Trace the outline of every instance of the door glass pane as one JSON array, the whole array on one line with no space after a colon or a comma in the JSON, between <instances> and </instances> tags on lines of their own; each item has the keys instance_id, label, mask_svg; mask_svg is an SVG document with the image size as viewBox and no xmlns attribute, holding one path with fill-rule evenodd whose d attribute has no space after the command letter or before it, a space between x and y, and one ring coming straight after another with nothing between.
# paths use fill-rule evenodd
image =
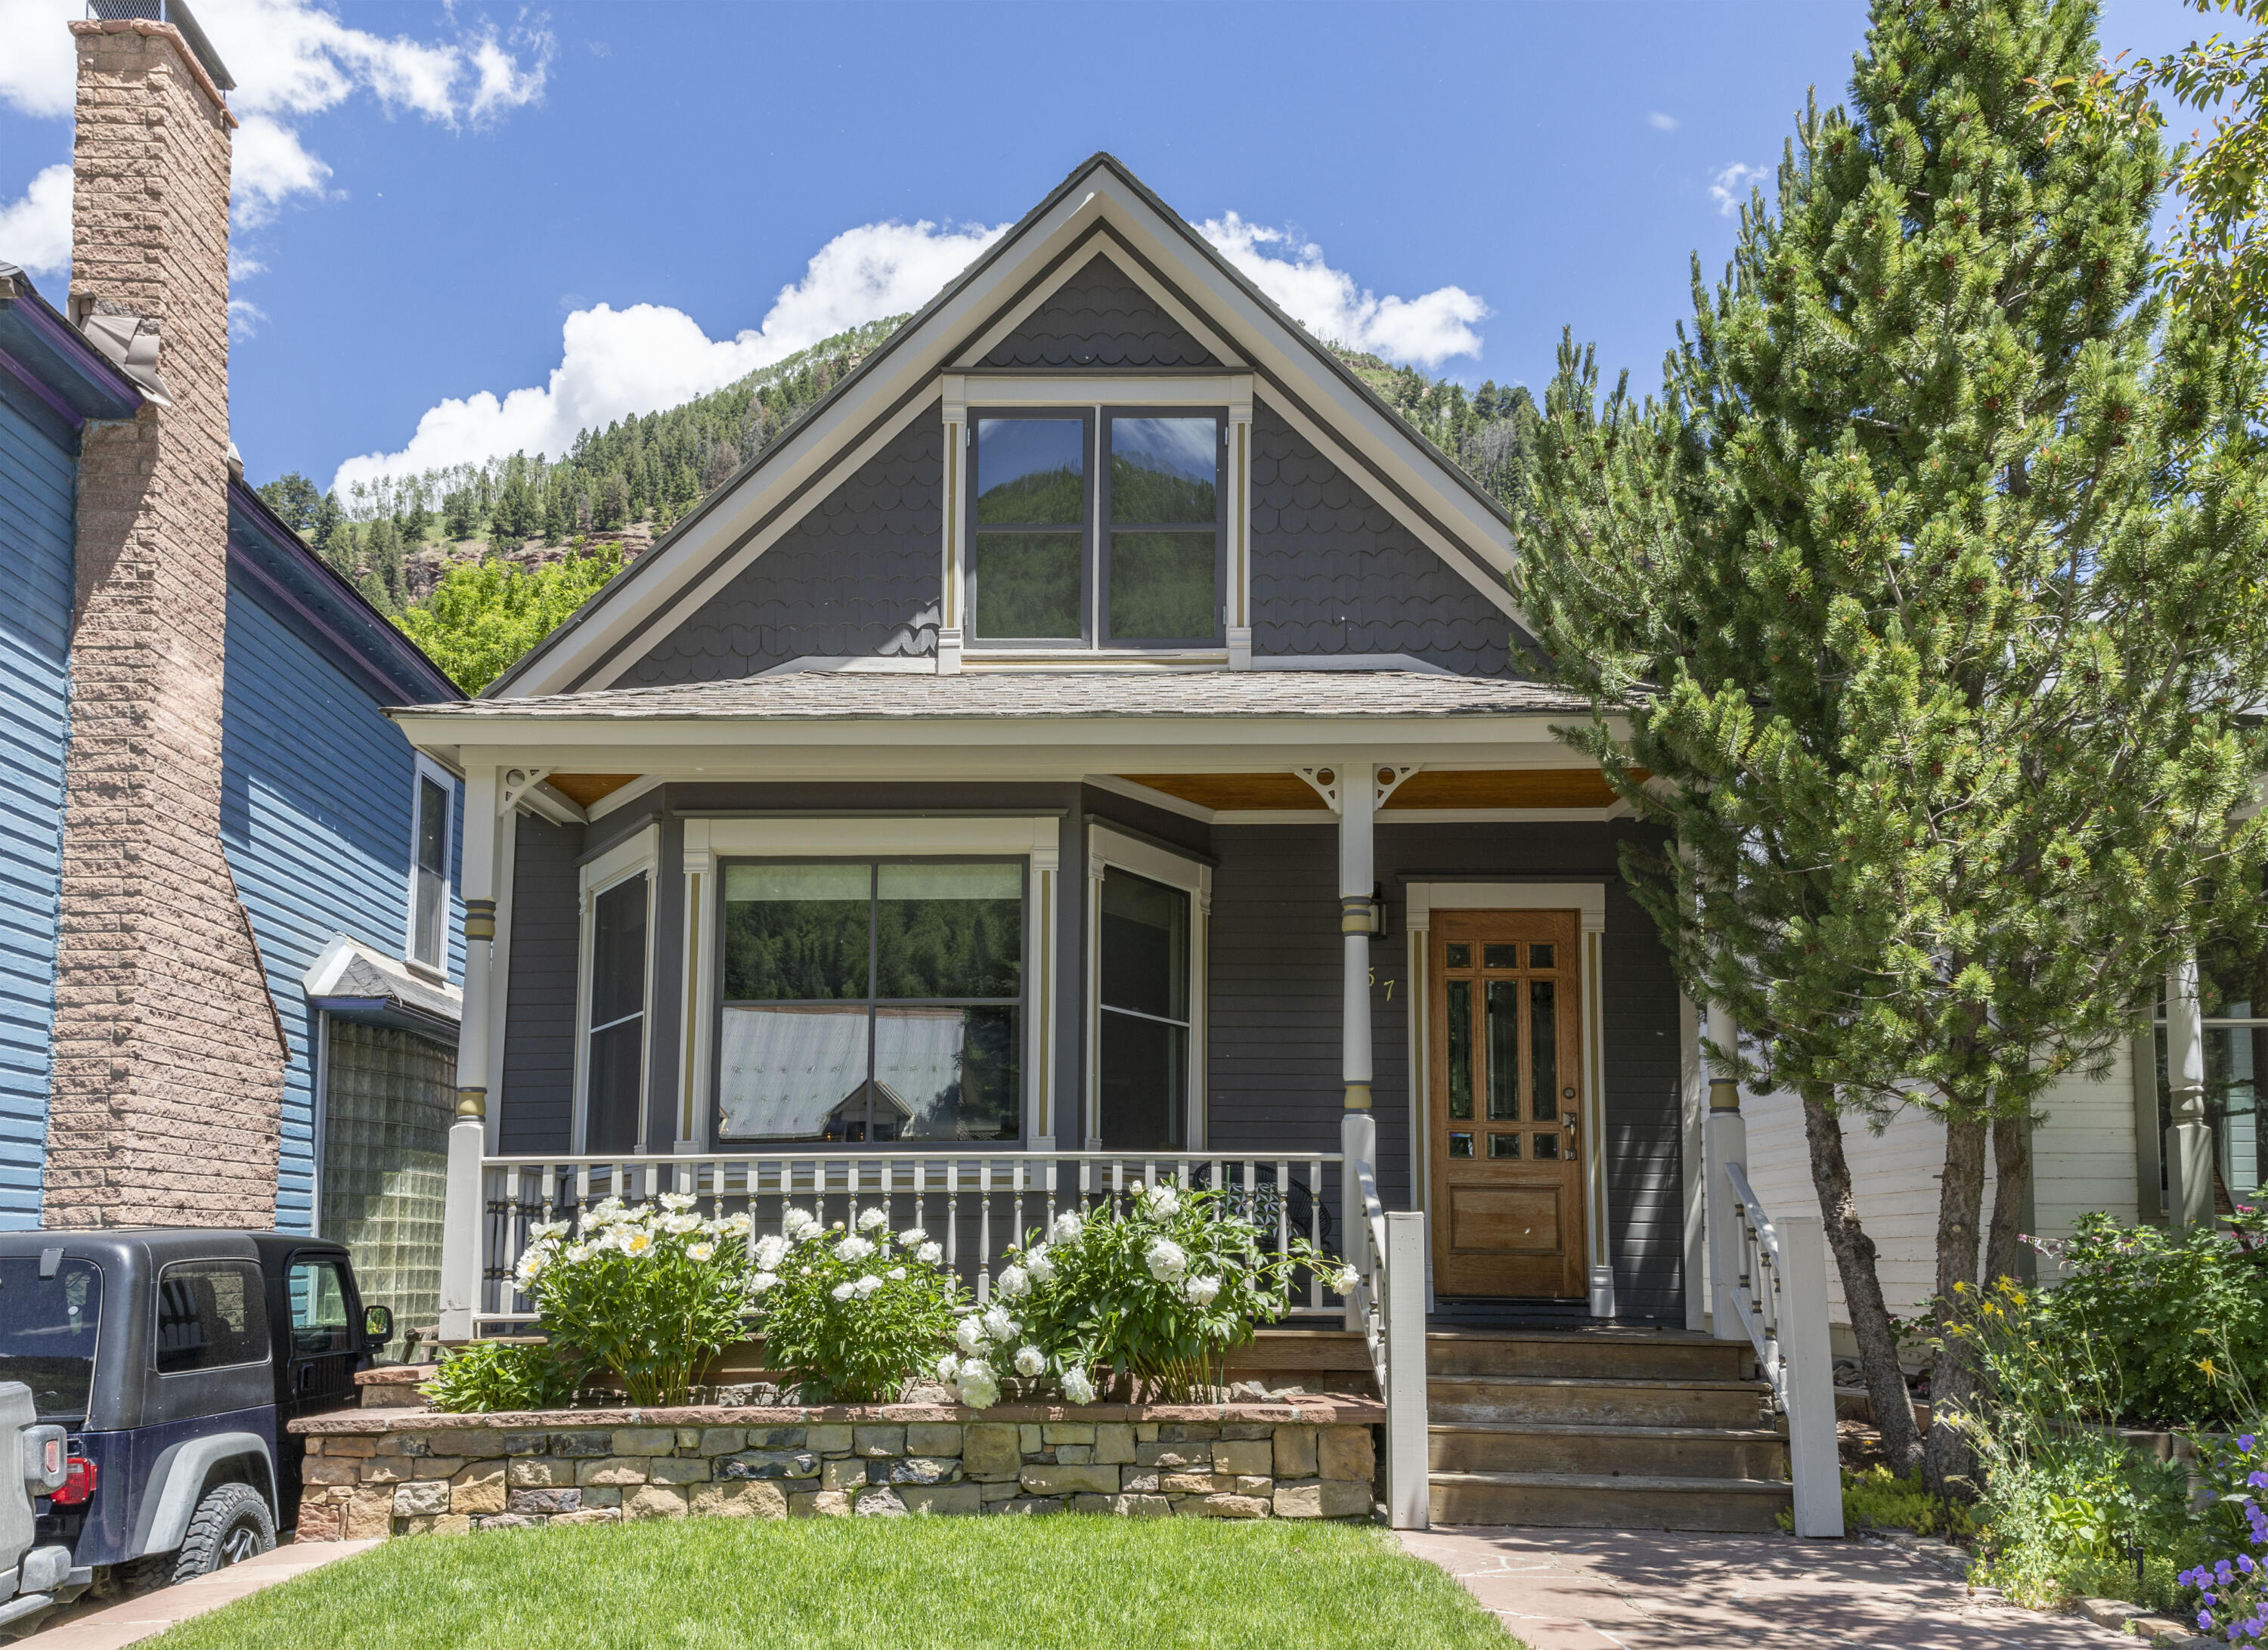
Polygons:
<instances>
[{"instance_id":1,"label":"door glass pane","mask_svg":"<svg viewBox=\"0 0 2268 1650\"><path fill-rule=\"evenodd\" d=\"M1489 1157L1497 1160L1521 1158L1521 1138L1519 1134L1492 1133L1489 1137Z\"/></svg>"},{"instance_id":2,"label":"door glass pane","mask_svg":"<svg viewBox=\"0 0 2268 1650\"><path fill-rule=\"evenodd\" d=\"M1466 969L1471 967L1471 949L1469 945L1465 943L1450 943L1446 946L1446 966L1451 969Z\"/></svg>"},{"instance_id":3,"label":"door glass pane","mask_svg":"<svg viewBox=\"0 0 2268 1650\"><path fill-rule=\"evenodd\" d=\"M1102 1145L1109 1150L1169 1150L1182 1147L1188 1095L1188 1031L1184 1027L1105 1009L1099 1017L1100 1120Z\"/></svg>"},{"instance_id":4,"label":"door glass pane","mask_svg":"<svg viewBox=\"0 0 2268 1650\"><path fill-rule=\"evenodd\" d=\"M1518 967L1518 947L1515 944L1503 943L1490 943L1484 947L1484 967L1492 969L1507 969Z\"/></svg>"},{"instance_id":5,"label":"door glass pane","mask_svg":"<svg viewBox=\"0 0 2268 1650\"><path fill-rule=\"evenodd\" d=\"M614 886L597 896L593 908L593 972L589 1024L596 1028L643 1011L644 994L646 879L642 873Z\"/></svg>"},{"instance_id":6,"label":"door glass pane","mask_svg":"<svg viewBox=\"0 0 2268 1650\"><path fill-rule=\"evenodd\" d=\"M719 1055L719 1135L739 1142L865 1138L870 1010L861 1004L726 1008L722 1014Z\"/></svg>"},{"instance_id":7,"label":"door glass pane","mask_svg":"<svg viewBox=\"0 0 2268 1650\"><path fill-rule=\"evenodd\" d=\"M632 1152L637 1145L643 1045L643 1016L638 1016L592 1034L589 1042L586 1074L587 1103L585 1150L593 1153Z\"/></svg>"},{"instance_id":8,"label":"door glass pane","mask_svg":"<svg viewBox=\"0 0 2268 1650\"><path fill-rule=\"evenodd\" d=\"M1454 1159L1469 1159L1474 1157L1474 1136L1468 1132L1452 1132L1448 1138L1448 1155Z\"/></svg>"},{"instance_id":9,"label":"door glass pane","mask_svg":"<svg viewBox=\"0 0 2268 1650\"><path fill-rule=\"evenodd\" d=\"M976 520L981 524L1079 524L1084 518L1085 424L1079 419L980 419L976 421Z\"/></svg>"},{"instance_id":10,"label":"door glass pane","mask_svg":"<svg viewBox=\"0 0 2268 1650\"><path fill-rule=\"evenodd\" d=\"M1213 533L1117 533L1111 534L1107 634L1110 639L1154 641L1207 638L1218 630L1216 536Z\"/></svg>"},{"instance_id":11,"label":"door glass pane","mask_svg":"<svg viewBox=\"0 0 2268 1650\"><path fill-rule=\"evenodd\" d=\"M261 1274L253 1263L227 1260L181 1262L164 1267L158 1278L155 1365L160 1374L270 1361L270 1353Z\"/></svg>"},{"instance_id":12,"label":"door glass pane","mask_svg":"<svg viewBox=\"0 0 2268 1650\"><path fill-rule=\"evenodd\" d=\"M867 991L872 866L862 863L729 866L725 875L724 994L727 1001L806 1000L864 998Z\"/></svg>"},{"instance_id":13,"label":"door glass pane","mask_svg":"<svg viewBox=\"0 0 2268 1650\"><path fill-rule=\"evenodd\" d=\"M345 1293L337 1265L331 1262L302 1260L292 1263L287 1278L294 1349L299 1354L318 1354L354 1350Z\"/></svg>"},{"instance_id":14,"label":"door glass pane","mask_svg":"<svg viewBox=\"0 0 2268 1650\"><path fill-rule=\"evenodd\" d=\"M1471 1047L1472 982L1454 979L1447 983L1447 1031L1450 1118L1460 1120L1470 1119L1473 1114L1472 1050Z\"/></svg>"},{"instance_id":15,"label":"door glass pane","mask_svg":"<svg viewBox=\"0 0 2268 1650\"><path fill-rule=\"evenodd\" d=\"M93 1262L66 1258L52 1277L41 1278L38 1256L27 1254L0 1258L0 1379L28 1384L39 1418L78 1426L86 1419L102 1305L103 1272Z\"/></svg>"},{"instance_id":16,"label":"door glass pane","mask_svg":"<svg viewBox=\"0 0 2268 1650\"><path fill-rule=\"evenodd\" d=\"M1538 979L1528 982L1530 997L1530 1029L1534 1085L1532 1094L1533 1120L1540 1122L1556 1118L1559 1114L1559 1077L1557 1060L1556 982Z\"/></svg>"},{"instance_id":17,"label":"door glass pane","mask_svg":"<svg viewBox=\"0 0 2268 1650\"><path fill-rule=\"evenodd\" d=\"M1103 1005L1182 1022L1189 1020L1189 895L1186 893L1109 866L1105 871L1101 900L1100 959L1100 1000Z\"/></svg>"},{"instance_id":18,"label":"door glass pane","mask_svg":"<svg viewBox=\"0 0 2268 1650\"><path fill-rule=\"evenodd\" d=\"M1217 481L1221 446L1219 424L1212 417L1144 418L1119 417L1111 420L1110 520L1115 524L1167 524L1211 522L1216 518Z\"/></svg>"},{"instance_id":19,"label":"door glass pane","mask_svg":"<svg viewBox=\"0 0 2268 1650\"><path fill-rule=\"evenodd\" d=\"M1022 939L1021 872L1012 863L881 865L877 873L875 995L897 998L1012 998L1019 994Z\"/></svg>"},{"instance_id":20,"label":"door glass pane","mask_svg":"<svg viewBox=\"0 0 2268 1650\"><path fill-rule=\"evenodd\" d=\"M1548 1160L1559 1159L1560 1137L1556 1134L1546 1134L1539 1133L1534 1137L1535 1150L1534 1154L1536 1159Z\"/></svg>"},{"instance_id":21,"label":"door glass pane","mask_svg":"<svg viewBox=\"0 0 2268 1650\"><path fill-rule=\"evenodd\" d=\"M1549 944L1535 944L1529 947L1529 966L1535 969L1549 969L1554 967L1555 946Z\"/></svg>"},{"instance_id":22,"label":"door glass pane","mask_svg":"<svg viewBox=\"0 0 2268 1650\"><path fill-rule=\"evenodd\" d=\"M920 1006L877 1005L874 1021L874 1078L866 1139L876 1142L910 1138L992 1141L1014 1138L1019 1131L1014 1106L1018 1091L1018 1010L1009 1006Z\"/></svg>"},{"instance_id":23,"label":"door glass pane","mask_svg":"<svg viewBox=\"0 0 2268 1650\"><path fill-rule=\"evenodd\" d=\"M1081 600L1082 536L1077 534L979 533L976 541L971 630L979 640L1027 639L1075 640L1082 637Z\"/></svg>"},{"instance_id":24,"label":"door glass pane","mask_svg":"<svg viewBox=\"0 0 2268 1650\"><path fill-rule=\"evenodd\" d=\"M1518 1121L1521 1116L1519 1102L1520 1062L1518 1053L1519 981L1490 981L1486 988L1488 1116L1491 1121Z\"/></svg>"}]
</instances>

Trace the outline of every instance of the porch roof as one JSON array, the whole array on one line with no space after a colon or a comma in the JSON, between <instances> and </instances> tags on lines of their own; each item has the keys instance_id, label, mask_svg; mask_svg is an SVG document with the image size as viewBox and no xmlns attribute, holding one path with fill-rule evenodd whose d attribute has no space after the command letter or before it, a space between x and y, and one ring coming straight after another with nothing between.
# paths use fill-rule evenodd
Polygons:
<instances>
[{"instance_id":1,"label":"porch roof","mask_svg":"<svg viewBox=\"0 0 2268 1650\"><path fill-rule=\"evenodd\" d=\"M1581 713L1588 703L1553 686L1514 679L1480 679L1411 671L1248 670L1150 671L1083 668L1072 670L990 670L949 675L900 671L804 671L733 680L504 699L477 699L406 708L396 714L472 723L641 720L755 721L1231 718L1376 718L1515 716Z\"/></svg>"}]
</instances>

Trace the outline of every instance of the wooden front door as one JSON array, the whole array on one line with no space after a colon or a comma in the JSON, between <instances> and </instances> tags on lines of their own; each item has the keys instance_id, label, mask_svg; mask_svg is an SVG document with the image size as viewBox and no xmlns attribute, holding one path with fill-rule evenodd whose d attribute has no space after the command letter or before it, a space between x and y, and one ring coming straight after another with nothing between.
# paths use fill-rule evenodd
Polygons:
<instances>
[{"instance_id":1,"label":"wooden front door","mask_svg":"<svg viewBox=\"0 0 2268 1650\"><path fill-rule=\"evenodd\" d=\"M1585 1292L1584 1153L1592 1145L1582 1137L1579 921L1575 911L1435 912L1430 943L1430 1158L1435 1293L1440 1296L1580 1298Z\"/></svg>"}]
</instances>

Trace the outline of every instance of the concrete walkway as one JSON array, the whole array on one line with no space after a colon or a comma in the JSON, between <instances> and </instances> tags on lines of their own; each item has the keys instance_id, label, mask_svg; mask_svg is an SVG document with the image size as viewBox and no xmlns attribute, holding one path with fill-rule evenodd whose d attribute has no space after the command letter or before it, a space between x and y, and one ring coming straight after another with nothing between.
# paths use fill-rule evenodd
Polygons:
<instances>
[{"instance_id":1,"label":"concrete walkway","mask_svg":"<svg viewBox=\"0 0 2268 1650\"><path fill-rule=\"evenodd\" d=\"M2134 1650L2139 1642L2076 1617L2043 1615L1975 1595L1940 1562L1873 1542L1804 1542L1783 1536L1444 1527L1402 1535L1406 1551L1444 1566L1532 1650L1811 1650L1820 1646L1881 1646L1885 1650Z\"/></svg>"},{"instance_id":2,"label":"concrete walkway","mask_svg":"<svg viewBox=\"0 0 2268 1650\"><path fill-rule=\"evenodd\" d=\"M202 1578L85 1612L63 1611L55 1624L43 1628L25 1641L33 1650L114 1650L151 1637L179 1623L379 1544L375 1539L287 1545Z\"/></svg>"}]
</instances>

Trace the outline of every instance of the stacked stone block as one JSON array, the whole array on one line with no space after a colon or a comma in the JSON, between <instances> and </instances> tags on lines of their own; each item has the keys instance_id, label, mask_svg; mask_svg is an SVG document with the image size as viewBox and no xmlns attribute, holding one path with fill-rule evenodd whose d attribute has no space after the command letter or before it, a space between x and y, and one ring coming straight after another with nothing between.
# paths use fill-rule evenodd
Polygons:
<instances>
[{"instance_id":1,"label":"stacked stone block","mask_svg":"<svg viewBox=\"0 0 2268 1650\"><path fill-rule=\"evenodd\" d=\"M1373 1512L1376 1460L1372 1404L1338 1403L1291 1410L1280 1405L1202 1411L973 1411L946 1409L796 1411L700 1411L478 1417L369 1414L298 1423L306 1447L299 1540L323 1540L703 1516L758 1517L1086 1513L1134 1516L1367 1519Z\"/></svg>"}]
</instances>

